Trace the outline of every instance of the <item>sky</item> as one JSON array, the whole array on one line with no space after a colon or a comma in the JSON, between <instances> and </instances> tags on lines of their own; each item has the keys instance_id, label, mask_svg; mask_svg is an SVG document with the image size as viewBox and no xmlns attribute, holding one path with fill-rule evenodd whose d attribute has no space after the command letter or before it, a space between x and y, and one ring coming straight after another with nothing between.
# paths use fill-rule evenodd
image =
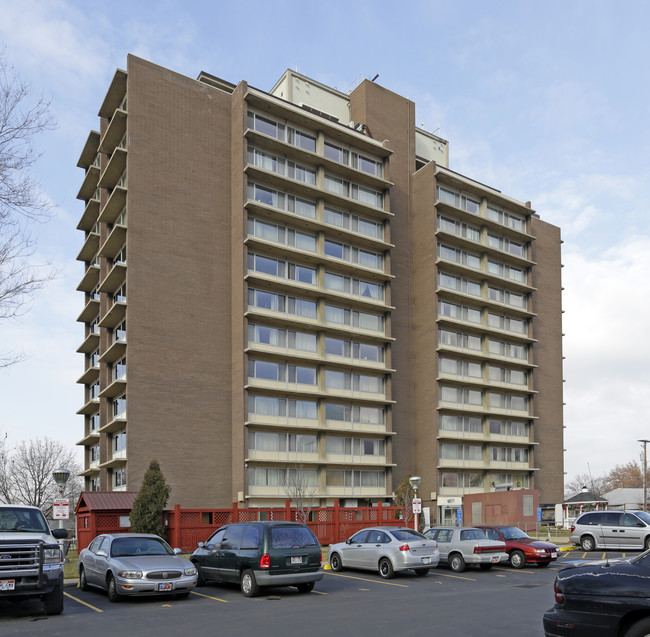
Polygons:
<instances>
[{"instance_id":1,"label":"sky","mask_svg":"<svg viewBox=\"0 0 650 637\"><path fill-rule=\"evenodd\" d=\"M616 465L639 460L642 448L637 440L650 437L646 408L650 403L650 333L646 339L650 313L650 129L649 122L650 2L589 0L531 2L526 0L370 1L311 3L290 0L233 2L186 0L88 2L71 0L0 0L0 41L8 62L35 93L49 99L58 126L37 140L43 155L32 171L53 207L51 221L30 228L39 241L35 262L54 266L58 276L36 295L27 314L0 325L0 350L16 349L28 355L25 361L0 371L0 432L11 444L45 435L73 447L83 436L83 417L75 414L83 403L83 386L76 383L83 370L83 355L75 353L83 338L83 325L75 321L83 307L84 295L76 290L84 269L76 259L84 236L76 227L84 206L76 197L84 172L75 166L90 130L99 128L98 110L117 67L125 70L129 52L195 79L202 70L235 83L243 81L268 92L288 67L344 92L379 73L376 82L416 103L416 123L450 141L450 168L531 204L543 220L562 228L563 285L565 470L567 482L579 474L603 475Z\"/></svg>"}]
</instances>

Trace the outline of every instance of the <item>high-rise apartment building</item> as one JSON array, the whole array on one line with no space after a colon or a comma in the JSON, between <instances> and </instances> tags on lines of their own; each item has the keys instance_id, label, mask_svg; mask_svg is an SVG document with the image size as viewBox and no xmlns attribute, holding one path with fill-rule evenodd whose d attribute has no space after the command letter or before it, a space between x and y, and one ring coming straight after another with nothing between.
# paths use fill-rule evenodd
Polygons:
<instances>
[{"instance_id":1,"label":"high-rise apartment building","mask_svg":"<svg viewBox=\"0 0 650 637\"><path fill-rule=\"evenodd\" d=\"M279 505L298 492L322 504L388 503L405 473L421 475L420 495L437 520L453 519L463 494L489 491L500 486L540 488L542 502L559 502L563 492L563 453L560 229L542 221L530 206L448 168L448 142L415 126L415 104L371 81L363 81L347 95L289 70L269 93L202 73L197 81L129 55L126 71L117 71L99 111L99 131L91 131L78 163L86 172L78 197L86 203L78 228L86 235L78 257L86 266L79 288L86 295L79 321L85 325L85 337L78 351L84 354L84 428L86 490L137 490L150 460L157 459L173 492L169 503L192 507Z\"/></svg>"}]
</instances>

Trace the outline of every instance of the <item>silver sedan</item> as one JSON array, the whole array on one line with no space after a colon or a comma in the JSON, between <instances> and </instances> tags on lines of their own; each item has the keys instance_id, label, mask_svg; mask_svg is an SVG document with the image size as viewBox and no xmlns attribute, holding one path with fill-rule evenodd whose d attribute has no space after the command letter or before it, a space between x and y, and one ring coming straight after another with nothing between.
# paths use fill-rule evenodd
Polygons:
<instances>
[{"instance_id":1,"label":"silver sedan","mask_svg":"<svg viewBox=\"0 0 650 637\"><path fill-rule=\"evenodd\" d=\"M484 570L489 570L494 565L508 560L505 542L494 540L488 540L484 532L480 528L466 527L435 527L425 531L424 536L437 541L440 548L441 562L449 567L453 572L463 572L468 564L477 565Z\"/></svg>"},{"instance_id":2,"label":"silver sedan","mask_svg":"<svg viewBox=\"0 0 650 637\"><path fill-rule=\"evenodd\" d=\"M358 532L344 542L333 544L329 550L329 563L332 571L339 571L345 568L354 568L378 571L382 578L392 578L396 572L412 569L417 575L424 576L431 568L437 567L440 557L436 541L429 540L415 530L404 527L371 527Z\"/></svg>"},{"instance_id":3,"label":"silver sedan","mask_svg":"<svg viewBox=\"0 0 650 637\"><path fill-rule=\"evenodd\" d=\"M185 599L197 584L197 570L191 562L179 555L181 549L172 549L160 536L148 534L105 534L96 537L87 548L80 552L78 563L80 588L86 591L90 585L106 590L110 601L117 602L122 596L139 595L171 594Z\"/></svg>"}]
</instances>

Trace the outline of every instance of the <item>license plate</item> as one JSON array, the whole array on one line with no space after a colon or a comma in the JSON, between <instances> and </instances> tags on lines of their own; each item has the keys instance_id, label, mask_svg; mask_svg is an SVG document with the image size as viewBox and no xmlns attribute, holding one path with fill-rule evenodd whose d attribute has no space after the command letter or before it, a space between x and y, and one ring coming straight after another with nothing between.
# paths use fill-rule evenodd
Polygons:
<instances>
[{"instance_id":1,"label":"license plate","mask_svg":"<svg viewBox=\"0 0 650 637\"><path fill-rule=\"evenodd\" d=\"M422 557L421 560L422 564L430 564L431 562L431 558L429 557Z\"/></svg>"},{"instance_id":2,"label":"license plate","mask_svg":"<svg viewBox=\"0 0 650 637\"><path fill-rule=\"evenodd\" d=\"M555 552L552 552L551 555L552 558L555 558L559 555Z\"/></svg>"},{"instance_id":3,"label":"license plate","mask_svg":"<svg viewBox=\"0 0 650 637\"><path fill-rule=\"evenodd\" d=\"M15 589L15 580L0 580L0 591L10 591Z\"/></svg>"},{"instance_id":4,"label":"license plate","mask_svg":"<svg viewBox=\"0 0 650 637\"><path fill-rule=\"evenodd\" d=\"M173 590L173 585L170 581L170 583L159 583L158 586L158 591L169 591Z\"/></svg>"},{"instance_id":5,"label":"license plate","mask_svg":"<svg viewBox=\"0 0 650 637\"><path fill-rule=\"evenodd\" d=\"M499 561L499 556L497 555L491 557L491 563L498 563Z\"/></svg>"},{"instance_id":6,"label":"license plate","mask_svg":"<svg viewBox=\"0 0 650 637\"><path fill-rule=\"evenodd\" d=\"M291 559L291 564L301 564L303 563L302 556L292 556Z\"/></svg>"}]
</instances>

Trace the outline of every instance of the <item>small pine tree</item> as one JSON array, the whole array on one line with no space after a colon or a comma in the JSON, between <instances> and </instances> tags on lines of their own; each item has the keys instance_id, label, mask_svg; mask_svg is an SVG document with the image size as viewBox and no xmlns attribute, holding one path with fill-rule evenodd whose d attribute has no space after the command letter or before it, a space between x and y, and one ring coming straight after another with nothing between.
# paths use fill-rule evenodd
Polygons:
<instances>
[{"instance_id":1,"label":"small pine tree","mask_svg":"<svg viewBox=\"0 0 650 637\"><path fill-rule=\"evenodd\" d=\"M152 533L165 538L165 527L163 523L163 515L170 493L170 488L166 483L163 473L157 460L152 460L144 476L140 490L134 501L130 516L130 531L136 533Z\"/></svg>"}]
</instances>

